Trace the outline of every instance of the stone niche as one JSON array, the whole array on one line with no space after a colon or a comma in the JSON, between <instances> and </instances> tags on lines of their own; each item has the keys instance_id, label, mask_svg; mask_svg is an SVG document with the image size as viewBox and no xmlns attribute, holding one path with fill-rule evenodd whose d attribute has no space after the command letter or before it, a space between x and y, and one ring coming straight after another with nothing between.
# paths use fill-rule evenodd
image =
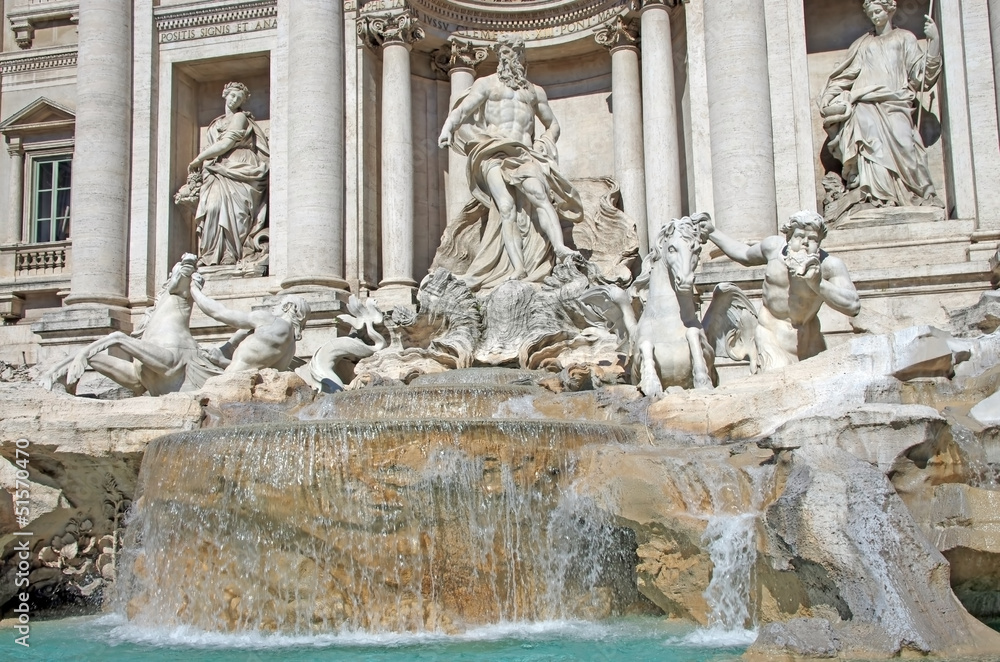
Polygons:
<instances>
[{"instance_id":1,"label":"stone niche","mask_svg":"<svg viewBox=\"0 0 1000 662\"><path fill-rule=\"evenodd\" d=\"M529 81L544 88L554 114L562 129L558 143L560 172L571 180L614 177L611 93L611 63L607 51L595 43L588 33L584 49L570 48L568 53L557 50L534 50L531 40L526 43ZM415 194L414 273L426 274L437 249L447 221L446 181L455 174L448 172L448 153L437 146L438 135L450 110L448 81L430 65L431 57L415 54L412 74ZM496 56L491 51L488 59L476 69L477 78L496 73ZM544 131L536 118L536 137ZM464 181L466 175L462 172L457 174Z\"/></svg>"},{"instance_id":2,"label":"stone niche","mask_svg":"<svg viewBox=\"0 0 1000 662\"><path fill-rule=\"evenodd\" d=\"M171 151L170 158L169 223L168 256L178 256L186 252L197 252L198 240L192 211L174 203L171 196L187 182L189 164L207 145L207 131L213 120L225 113L225 102L222 96L224 87L230 82L241 82L249 88L251 95L243 108L249 111L268 137L270 133L272 101L269 52L263 52L223 58L179 62L174 64L169 147Z\"/></svg>"},{"instance_id":3,"label":"stone niche","mask_svg":"<svg viewBox=\"0 0 1000 662\"><path fill-rule=\"evenodd\" d=\"M828 77L845 57L853 41L873 28L863 11L861 0L804 0L806 41L813 140L816 151L816 184L818 209L823 210L824 189L821 181L827 172L840 172L840 165L826 147L828 136L823 126L817 102L823 93ZM944 148L940 125L942 119L940 98L947 83L943 78L933 90L920 95L924 104L922 123L932 181L939 196L947 202L949 211L954 207L946 185ZM926 48L926 40L923 33L924 17L929 8L929 0L897 0L897 10L892 21L895 26L912 32L918 38L921 48Z\"/></svg>"}]
</instances>

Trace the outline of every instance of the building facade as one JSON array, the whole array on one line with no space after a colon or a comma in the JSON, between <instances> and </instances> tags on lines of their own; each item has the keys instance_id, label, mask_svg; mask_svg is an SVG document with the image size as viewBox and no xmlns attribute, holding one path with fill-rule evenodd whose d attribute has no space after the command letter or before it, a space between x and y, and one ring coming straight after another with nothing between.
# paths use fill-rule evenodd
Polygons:
<instances>
[{"instance_id":1,"label":"building facade","mask_svg":"<svg viewBox=\"0 0 1000 662\"><path fill-rule=\"evenodd\" d=\"M207 232L204 219L174 196L191 182L189 166L213 141L213 122L224 116L226 84L238 80L251 92L243 107L258 129L253 147L267 158L266 190L254 206L253 261L234 255L203 267L209 295L234 307L261 306L285 291L305 294L315 313L299 352L307 356L336 330L335 317L348 292L375 296L383 308L412 303L414 290L432 263L447 221L459 214L470 194L463 156L438 148L438 135L453 102L479 77L497 69L489 47L500 33L515 32L525 38L529 79L544 88L561 126L560 169L571 181L616 179L643 252L661 224L681 215L709 211L719 229L746 241L777 233L787 216L800 209L824 212L838 195L827 176L841 169L831 152L819 105L831 73L850 55L853 42L873 28L859 0L538 0L519 2L479 0L202 0L6 0L0 72L0 131L8 147L0 163L0 285L0 360L34 363L56 358L112 330L135 330L173 264L186 252L200 252ZM933 9L941 37L941 80L915 96L927 167L941 206L870 210L838 219L823 246L847 262L868 314L853 330L946 323L948 310L972 304L994 279L1000 230L1000 139L997 96L1000 79L1000 0L941 0ZM698 288L708 293L721 280L734 281L754 297L764 274L705 252ZM922 49L928 0L896 0L895 25L915 34ZM192 330L205 343L225 338L230 331L196 311ZM853 332L847 318L825 310L824 329L835 334Z\"/></svg>"}]
</instances>

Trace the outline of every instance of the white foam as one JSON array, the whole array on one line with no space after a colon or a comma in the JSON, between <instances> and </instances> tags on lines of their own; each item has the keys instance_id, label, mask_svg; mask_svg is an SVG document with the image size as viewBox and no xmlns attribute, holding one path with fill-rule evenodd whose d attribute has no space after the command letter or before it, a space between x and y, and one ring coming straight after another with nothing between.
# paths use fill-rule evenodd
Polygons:
<instances>
[{"instance_id":1,"label":"white foam","mask_svg":"<svg viewBox=\"0 0 1000 662\"><path fill-rule=\"evenodd\" d=\"M699 628L683 637L669 639L667 644L677 646L701 647L708 648L720 648L743 647L748 646L756 640L758 634L756 630L740 629L730 629L721 627Z\"/></svg>"},{"instance_id":2,"label":"white foam","mask_svg":"<svg viewBox=\"0 0 1000 662\"><path fill-rule=\"evenodd\" d=\"M129 623L121 615L99 617L94 623L109 629L101 638L112 646L125 643L161 647L182 647L200 649L254 649L322 647L389 648L438 643L485 642L511 639L526 640L546 640L556 638L565 638L577 640L598 640L611 637L638 636L649 633L649 627L636 624L599 624L591 622L566 620L504 623L474 628L458 634L446 634L438 632L410 633L381 633L342 631L334 633L310 635L289 635L258 632L226 633L206 632L189 627L161 628L142 627Z\"/></svg>"}]
</instances>

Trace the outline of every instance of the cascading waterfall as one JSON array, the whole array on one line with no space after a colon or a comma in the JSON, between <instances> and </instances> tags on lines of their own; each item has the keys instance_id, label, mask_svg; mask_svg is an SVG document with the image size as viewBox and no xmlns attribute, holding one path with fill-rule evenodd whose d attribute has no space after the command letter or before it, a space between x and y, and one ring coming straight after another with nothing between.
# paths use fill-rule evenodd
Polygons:
<instances>
[{"instance_id":1,"label":"cascading waterfall","mask_svg":"<svg viewBox=\"0 0 1000 662\"><path fill-rule=\"evenodd\" d=\"M750 596L753 566L756 560L755 530L757 517L756 513L744 513L735 515L717 515L710 519L702 540L706 541L713 567L713 575L704 595L710 608L708 628L721 632L739 633L751 625Z\"/></svg>"},{"instance_id":2,"label":"cascading waterfall","mask_svg":"<svg viewBox=\"0 0 1000 662\"><path fill-rule=\"evenodd\" d=\"M713 511L707 518L707 525L702 537L713 566L711 579L704 595L709 609L707 628L697 632L687 638L690 643L704 643L746 645L756 640L756 625L752 608L753 572L757 557L756 532L761 507L765 497L765 486L769 484L772 471L770 467L744 467L739 470L731 469L719 476L717 482L709 483L713 488L711 496Z\"/></svg>"},{"instance_id":3,"label":"cascading waterfall","mask_svg":"<svg viewBox=\"0 0 1000 662\"><path fill-rule=\"evenodd\" d=\"M455 631L483 623L605 616L623 610L635 595L628 558L635 552L593 504L571 491L576 451L583 443L627 443L628 432L612 425L542 421L399 420L314 422L272 427L224 428L171 435L155 441L147 451L140 478L141 490L129 531L117 605L135 623L152 626L187 625L210 631L260 630L301 633L349 630L384 631Z\"/></svg>"}]
</instances>

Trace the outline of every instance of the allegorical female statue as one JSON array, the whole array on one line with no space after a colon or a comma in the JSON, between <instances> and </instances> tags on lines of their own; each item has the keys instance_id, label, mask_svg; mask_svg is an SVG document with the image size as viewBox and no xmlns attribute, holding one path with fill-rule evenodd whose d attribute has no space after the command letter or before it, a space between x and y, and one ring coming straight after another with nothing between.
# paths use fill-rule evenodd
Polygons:
<instances>
[{"instance_id":1,"label":"allegorical female statue","mask_svg":"<svg viewBox=\"0 0 1000 662\"><path fill-rule=\"evenodd\" d=\"M199 238L198 266L257 264L266 257L268 248L267 224L269 160L269 145L263 131L243 105L251 95L244 83L232 82L225 86L223 93L226 107L226 113L212 121L207 130L207 145L190 164L188 184L175 197L178 203L198 201L195 216Z\"/></svg>"},{"instance_id":2,"label":"allegorical female statue","mask_svg":"<svg viewBox=\"0 0 1000 662\"><path fill-rule=\"evenodd\" d=\"M830 152L843 164L844 200L837 206L841 214L851 206L943 206L937 197L930 177L925 148L914 119L916 93L929 90L937 83L941 70L940 31L928 15L924 28L928 41L925 53L912 32L892 26L896 0L865 0L863 8L875 29L855 41L841 64L830 76L820 102L820 111L828 134Z\"/></svg>"}]
</instances>

